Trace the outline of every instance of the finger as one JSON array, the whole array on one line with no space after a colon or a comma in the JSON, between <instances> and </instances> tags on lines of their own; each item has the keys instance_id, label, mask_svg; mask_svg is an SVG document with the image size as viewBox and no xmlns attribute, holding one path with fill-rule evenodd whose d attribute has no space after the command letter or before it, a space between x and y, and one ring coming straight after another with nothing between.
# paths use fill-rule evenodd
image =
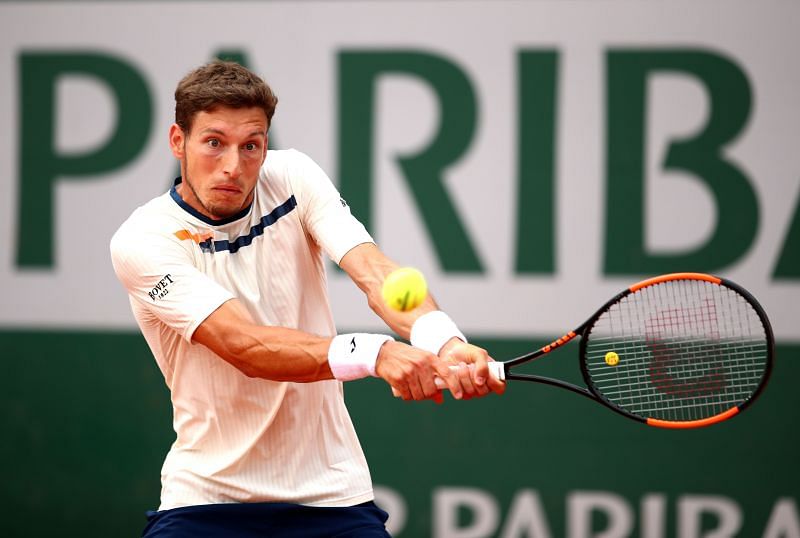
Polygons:
<instances>
[{"instance_id":1,"label":"finger","mask_svg":"<svg viewBox=\"0 0 800 538\"><path fill-rule=\"evenodd\" d=\"M418 376L414 376L408 379L408 385L411 395L414 400L423 400L429 397L424 389Z\"/></svg>"},{"instance_id":2,"label":"finger","mask_svg":"<svg viewBox=\"0 0 800 538\"><path fill-rule=\"evenodd\" d=\"M489 369L489 362L491 359L487 354L482 355L486 361L486 374L479 373L479 367L477 364L472 371L474 381L479 396L485 396L491 392L492 373Z\"/></svg>"},{"instance_id":3,"label":"finger","mask_svg":"<svg viewBox=\"0 0 800 538\"><path fill-rule=\"evenodd\" d=\"M413 396L407 385L405 385L401 387L403 388L398 389L401 398L405 401L410 401L414 400Z\"/></svg>"},{"instance_id":4,"label":"finger","mask_svg":"<svg viewBox=\"0 0 800 538\"><path fill-rule=\"evenodd\" d=\"M396 386L391 386L392 393L394 397L398 398L402 398L404 401L408 401L412 399L410 393L407 389L403 390L400 389Z\"/></svg>"},{"instance_id":5,"label":"finger","mask_svg":"<svg viewBox=\"0 0 800 538\"><path fill-rule=\"evenodd\" d=\"M484 396L490 393L490 389L488 383L485 382L483 385L475 385L475 396L480 397Z\"/></svg>"},{"instance_id":6,"label":"finger","mask_svg":"<svg viewBox=\"0 0 800 538\"><path fill-rule=\"evenodd\" d=\"M469 398L477 394L476 388L473 382L473 377L471 372L471 368L464 363L460 363L457 368L457 373L458 379L463 389L465 397Z\"/></svg>"},{"instance_id":7,"label":"finger","mask_svg":"<svg viewBox=\"0 0 800 538\"><path fill-rule=\"evenodd\" d=\"M436 379L435 370L428 363L425 366L421 368L418 379L426 399L433 398L440 390L435 383ZM431 356L431 361L438 360L433 356Z\"/></svg>"},{"instance_id":8,"label":"finger","mask_svg":"<svg viewBox=\"0 0 800 538\"><path fill-rule=\"evenodd\" d=\"M475 373L475 363L471 363L466 365L470 377L470 381L474 390L470 391L468 386L465 386L465 398L471 398L474 396L484 396L489 393L489 386L484 378L483 385L478 385L475 381L476 374ZM491 371L487 377L491 377Z\"/></svg>"},{"instance_id":9,"label":"finger","mask_svg":"<svg viewBox=\"0 0 800 538\"><path fill-rule=\"evenodd\" d=\"M487 352L477 347L473 354L474 360L474 366L473 379L476 385L480 387L484 386L490 376L488 365L489 358Z\"/></svg>"},{"instance_id":10,"label":"finger","mask_svg":"<svg viewBox=\"0 0 800 538\"><path fill-rule=\"evenodd\" d=\"M463 398L463 390L457 374L457 367L450 365L449 362L437 360L433 364L438 376L449 390L454 398L459 399Z\"/></svg>"}]
</instances>

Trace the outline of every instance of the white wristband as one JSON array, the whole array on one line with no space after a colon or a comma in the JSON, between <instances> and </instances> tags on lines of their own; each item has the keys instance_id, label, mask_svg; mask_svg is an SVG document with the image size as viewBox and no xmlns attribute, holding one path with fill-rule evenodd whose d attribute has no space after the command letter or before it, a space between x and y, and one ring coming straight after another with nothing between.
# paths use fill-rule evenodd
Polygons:
<instances>
[{"instance_id":1,"label":"white wristband","mask_svg":"<svg viewBox=\"0 0 800 538\"><path fill-rule=\"evenodd\" d=\"M335 378L341 381L347 381L370 376L377 376L375 369L376 361L381 347L387 340L395 340L390 336L379 334L356 333L336 335L331 342L328 352L328 360L330 368Z\"/></svg>"},{"instance_id":2,"label":"white wristband","mask_svg":"<svg viewBox=\"0 0 800 538\"><path fill-rule=\"evenodd\" d=\"M416 320L411 328L410 341L413 346L423 349L437 355L446 342L455 337L467 342L466 338L453 321L447 314L441 311L433 311L423 315Z\"/></svg>"}]
</instances>

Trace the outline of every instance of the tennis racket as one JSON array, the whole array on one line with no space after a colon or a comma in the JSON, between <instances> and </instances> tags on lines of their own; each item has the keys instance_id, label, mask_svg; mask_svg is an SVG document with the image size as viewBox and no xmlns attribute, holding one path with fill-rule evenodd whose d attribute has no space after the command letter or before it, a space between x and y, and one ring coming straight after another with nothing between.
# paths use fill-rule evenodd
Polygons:
<instances>
[{"instance_id":1,"label":"tennis racket","mask_svg":"<svg viewBox=\"0 0 800 538\"><path fill-rule=\"evenodd\" d=\"M644 280L617 294L580 326L538 350L507 361L490 363L490 373L499 379L543 383L563 388L592 399L627 417L653 426L667 428L696 428L718 423L736 415L749 406L761 393L770 375L774 353L774 339L766 313L754 297L743 288L728 280L700 273L675 273ZM586 388L551 378L514 372L515 367L544 356L580 336L579 362ZM442 380L437 378L437 385L444 389Z\"/></svg>"}]
</instances>

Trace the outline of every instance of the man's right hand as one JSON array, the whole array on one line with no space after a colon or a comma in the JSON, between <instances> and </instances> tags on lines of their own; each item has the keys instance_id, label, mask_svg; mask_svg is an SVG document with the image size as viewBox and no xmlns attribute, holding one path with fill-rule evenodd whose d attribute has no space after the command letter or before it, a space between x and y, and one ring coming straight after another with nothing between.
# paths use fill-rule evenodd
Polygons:
<instances>
[{"instance_id":1,"label":"man's right hand","mask_svg":"<svg viewBox=\"0 0 800 538\"><path fill-rule=\"evenodd\" d=\"M435 378L438 377L444 380L453 396L457 399L462 399L464 392L460 380L456 372L452 370L447 363L432 353L395 341L387 341L381 348L376 363L376 373L394 388L397 394L405 400L421 400L432 399L440 402L442 398L441 389L436 387Z\"/></svg>"}]
</instances>

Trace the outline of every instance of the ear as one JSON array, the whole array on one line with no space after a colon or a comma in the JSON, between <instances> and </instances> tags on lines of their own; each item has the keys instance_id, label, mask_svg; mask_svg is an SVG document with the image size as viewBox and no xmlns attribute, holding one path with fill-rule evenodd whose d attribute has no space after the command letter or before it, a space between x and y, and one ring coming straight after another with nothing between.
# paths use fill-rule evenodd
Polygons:
<instances>
[{"instance_id":1,"label":"ear","mask_svg":"<svg viewBox=\"0 0 800 538\"><path fill-rule=\"evenodd\" d=\"M182 160L185 156L185 152L184 147L186 136L182 128L178 124L174 123L170 126L169 135L169 140L170 148L175 158Z\"/></svg>"}]
</instances>

